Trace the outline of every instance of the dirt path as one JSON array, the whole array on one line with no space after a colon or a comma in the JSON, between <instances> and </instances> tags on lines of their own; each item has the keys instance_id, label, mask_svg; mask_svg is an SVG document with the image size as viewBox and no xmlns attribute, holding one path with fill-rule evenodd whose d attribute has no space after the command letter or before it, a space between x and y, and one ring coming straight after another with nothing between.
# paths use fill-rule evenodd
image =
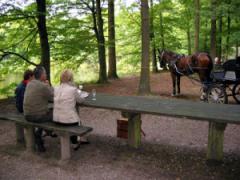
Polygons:
<instances>
[{"instance_id":1,"label":"dirt path","mask_svg":"<svg viewBox=\"0 0 240 180\"><path fill-rule=\"evenodd\" d=\"M111 111L99 109L81 108L80 114L85 124L94 128L94 132L89 137L91 144L81 147L77 152L73 152L72 160L65 164L60 164L58 160L60 156L59 139L45 138L47 153L30 155L25 153L24 148L15 146L15 135L14 126L12 123L0 121L0 179L57 179L59 180L72 179L164 179L176 180L183 179L205 180L212 179L239 179L240 175L240 126L232 125L227 126L225 133L224 151L225 155L223 164L216 167L207 166L205 163L205 158L207 143L208 124L204 122L194 121L165 117L147 115L143 115L143 129L147 135L143 140L143 144L139 150L135 150L128 147L125 140L116 138L116 119L120 117L120 113L116 111ZM99 86L86 86L87 91L95 88L100 92L122 95L136 95L138 81L138 77L131 77L118 80L112 81L111 84ZM170 79L167 73L159 75L153 75L151 79L152 89L154 94L166 98L170 98L170 90L171 86L167 85ZM180 98L198 101L199 95L199 86L196 86L187 79L183 79L182 91L183 95L177 98ZM14 100L10 100L0 101L0 112L5 112L14 111ZM158 82L164 82L162 86Z\"/></svg>"},{"instance_id":2,"label":"dirt path","mask_svg":"<svg viewBox=\"0 0 240 180\"><path fill-rule=\"evenodd\" d=\"M110 84L102 85L92 85L94 86L89 85L85 87L85 89L91 91L92 88L96 88L98 92L102 92L107 93L119 95L136 95L137 93L139 81L139 77L135 76L131 77L128 77L117 80L109 81L111 82ZM163 73L159 74L151 74L151 90L153 95L167 98L171 98L172 86L170 75L167 71ZM181 95L175 98L189 99L194 100L198 100L200 95L200 91L201 85L197 83L192 81L185 77L184 77L182 78L181 79Z\"/></svg>"}]
</instances>

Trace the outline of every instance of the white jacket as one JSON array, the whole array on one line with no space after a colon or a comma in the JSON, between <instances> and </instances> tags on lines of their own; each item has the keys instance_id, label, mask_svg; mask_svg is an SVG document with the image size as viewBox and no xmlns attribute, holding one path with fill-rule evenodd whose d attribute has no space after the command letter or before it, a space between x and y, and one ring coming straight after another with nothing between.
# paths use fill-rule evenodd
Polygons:
<instances>
[{"instance_id":1,"label":"white jacket","mask_svg":"<svg viewBox=\"0 0 240 180\"><path fill-rule=\"evenodd\" d=\"M77 88L69 84L65 83L64 83L59 86L54 88L54 104L53 117L53 121L61 123L69 124L70 123L76 123L80 121L80 119L76 109L76 103L80 103L84 101L84 98L81 97L79 92Z\"/></svg>"}]
</instances>

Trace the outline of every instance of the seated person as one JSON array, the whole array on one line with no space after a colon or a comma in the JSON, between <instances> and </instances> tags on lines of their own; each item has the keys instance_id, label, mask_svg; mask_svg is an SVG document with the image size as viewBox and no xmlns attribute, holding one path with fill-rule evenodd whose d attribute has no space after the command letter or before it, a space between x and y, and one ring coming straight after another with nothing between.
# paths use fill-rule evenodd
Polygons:
<instances>
[{"instance_id":1,"label":"seated person","mask_svg":"<svg viewBox=\"0 0 240 180\"><path fill-rule=\"evenodd\" d=\"M34 78L33 73L33 71L31 70L26 70L24 73L22 82L18 85L15 91L16 99L16 107L19 113L23 113L23 103L25 90L28 83Z\"/></svg>"},{"instance_id":2,"label":"seated person","mask_svg":"<svg viewBox=\"0 0 240 180\"><path fill-rule=\"evenodd\" d=\"M59 124L66 125L76 125L80 124L80 120L77 109L76 108L77 103L80 103L84 101L84 97L81 96L81 92L74 86L73 79L73 75L71 71L69 70L64 70L61 75L60 80L60 86L54 88L54 104L53 117L53 121ZM77 146L73 149L78 149L80 142L79 142L77 140L77 136L71 136L71 141L73 144L77 144ZM82 143L86 144L89 142L87 141L83 141L85 142L81 142Z\"/></svg>"},{"instance_id":3,"label":"seated person","mask_svg":"<svg viewBox=\"0 0 240 180\"><path fill-rule=\"evenodd\" d=\"M27 86L25 91L23 107L24 113L25 118L27 121L40 123L43 122L47 122L52 121L52 113L48 108L48 103L49 101L53 101L53 89L49 84L47 80L47 76L44 67L39 66L34 69L34 79L29 82ZM39 128L35 132L35 138L38 151L43 152L45 151L45 149L42 138L42 130L43 129Z\"/></svg>"}]
</instances>

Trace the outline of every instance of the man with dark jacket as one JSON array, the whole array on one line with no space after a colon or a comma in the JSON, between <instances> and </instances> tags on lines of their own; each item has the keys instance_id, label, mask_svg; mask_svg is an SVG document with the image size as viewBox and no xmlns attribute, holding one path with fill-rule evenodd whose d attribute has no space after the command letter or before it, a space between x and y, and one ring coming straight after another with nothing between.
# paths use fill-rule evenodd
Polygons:
<instances>
[{"instance_id":1,"label":"man with dark jacket","mask_svg":"<svg viewBox=\"0 0 240 180\"><path fill-rule=\"evenodd\" d=\"M23 113L23 105L25 90L27 85L33 78L33 71L31 70L26 70L24 73L22 82L18 85L15 91L16 107L19 113ZM21 144L24 143L24 129L22 125L16 124L16 129L17 137L17 142Z\"/></svg>"},{"instance_id":2,"label":"man with dark jacket","mask_svg":"<svg viewBox=\"0 0 240 180\"><path fill-rule=\"evenodd\" d=\"M32 80L34 76L33 75L33 71L31 70L26 70L24 73L23 79L24 78L22 81L17 87L15 91L16 103L16 107L18 111L18 112L23 113L23 103L25 91L27 84Z\"/></svg>"}]
</instances>

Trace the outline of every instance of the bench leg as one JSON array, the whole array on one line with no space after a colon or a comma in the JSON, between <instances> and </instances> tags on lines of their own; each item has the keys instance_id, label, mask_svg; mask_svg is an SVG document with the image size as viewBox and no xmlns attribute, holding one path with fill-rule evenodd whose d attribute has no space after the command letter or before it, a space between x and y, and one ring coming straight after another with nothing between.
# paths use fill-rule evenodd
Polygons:
<instances>
[{"instance_id":1,"label":"bench leg","mask_svg":"<svg viewBox=\"0 0 240 180\"><path fill-rule=\"evenodd\" d=\"M29 152L34 152L35 150L35 140L34 131L34 127L27 127L26 130L26 137L25 135L26 143L26 150Z\"/></svg>"},{"instance_id":2,"label":"bench leg","mask_svg":"<svg viewBox=\"0 0 240 180\"><path fill-rule=\"evenodd\" d=\"M16 131L16 137L17 145L24 145L25 144L24 137L24 127L22 125L15 123Z\"/></svg>"},{"instance_id":3,"label":"bench leg","mask_svg":"<svg viewBox=\"0 0 240 180\"><path fill-rule=\"evenodd\" d=\"M124 113L123 111L122 115L123 117L128 118L128 143L130 147L138 148L140 146L141 142L141 114L133 113Z\"/></svg>"},{"instance_id":4,"label":"bench leg","mask_svg":"<svg viewBox=\"0 0 240 180\"><path fill-rule=\"evenodd\" d=\"M208 143L207 156L207 160L210 161L221 162L223 159L223 149L224 131L225 129L227 124L223 123L221 123L209 122L209 126Z\"/></svg>"},{"instance_id":5,"label":"bench leg","mask_svg":"<svg viewBox=\"0 0 240 180\"><path fill-rule=\"evenodd\" d=\"M67 132L66 134L62 134L60 135L61 147L61 160L66 160L70 159L71 155L70 146L70 136Z\"/></svg>"}]
</instances>

